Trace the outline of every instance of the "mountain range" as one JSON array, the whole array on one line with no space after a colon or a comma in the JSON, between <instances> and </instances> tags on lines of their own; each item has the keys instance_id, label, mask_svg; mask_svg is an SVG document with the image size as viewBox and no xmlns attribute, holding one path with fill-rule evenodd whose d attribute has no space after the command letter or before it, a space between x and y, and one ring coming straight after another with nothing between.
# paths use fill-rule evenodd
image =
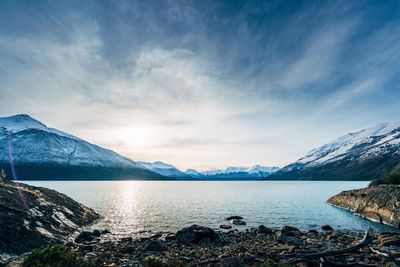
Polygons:
<instances>
[{"instance_id":1,"label":"mountain range","mask_svg":"<svg viewBox=\"0 0 400 267\"><path fill-rule=\"evenodd\" d=\"M25 114L0 118L0 168L5 170L8 176L14 179L33 180L39 179L54 180L65 179L69 180L90 179L149 179L153 180L178 179L192 180L207 179L259 179L267 176L278 168L270 167L255 166L251 168L237 167L230 167L225 170L192 173L191 171L183 172L171 165L159 161L151 162L135 161L109 150L90 143L75 136L47 126L39 121Z\"/></svg>"},{"instance_id":2,"label":"mountain range","mask_svg":"<svg viewBox=\"0 0 400 267\"><path fill-rule=\"evenodd\" d=\"M277 167L268 167L257 165L250 167L228 167L224 170L216 169L205 171L200 172L193 169L188 169L185 173L190 176L197 179L208 180L217 179L222 180L226 179L233 180L237 179L242 180L248 179L255 180L267 177L273 173L274 173L280 169Z\"/></svg>"},{"instance_id":3,"label":"mountain range","mask_svg":"<svg viewBox=\"0 0 400 267\"><path fill-rule=\"evenodd\" d=\"M400 169L400 122L392 123L381 123L369 128L360 131L347 134L318 148L312 150L306 155L295 162L284 167L267 178L273 180L371 180L381 178L394 169Z\"/></svg>"},{"instance_id":4,"label":"mountain range","mask_svg":"<svg viewBox=\"0 0 400 267\"><path fill-rule=\"evenodd\" d=\"M0 168L5 170L8 176L18 179L30 180L39 179L94 179L140 179L163 180L167 179L196 180L350 180L370 180L380 178L392 170L400 167L400 122L394 123L382 123L360 131L347 134L333 141L313 150L298 160L282 168L256 165L249 167L229 167L223 170L215 169L200 171L189 169L183 172L172 165L158 161L152 162L135 161L129 158L122 156L111 150L103 148L69 134L47 126L39 121L24 114L0 118Z\"/></svg>"},{"instance_id":5,"label":"mountain range","mask_svg":"<svg viewBox=\"0 0 400 267\"><path fill-rule=\"evenodd\" d=\"M49 127L27 115L22 114L9 117L0 118L0 167L6 171L8 177L27 180L36 179L139 179L167 179L166 177L149 170L137 162L122 156L112 151L87 142L77 137Z\"/></svg>"}]
</instances>

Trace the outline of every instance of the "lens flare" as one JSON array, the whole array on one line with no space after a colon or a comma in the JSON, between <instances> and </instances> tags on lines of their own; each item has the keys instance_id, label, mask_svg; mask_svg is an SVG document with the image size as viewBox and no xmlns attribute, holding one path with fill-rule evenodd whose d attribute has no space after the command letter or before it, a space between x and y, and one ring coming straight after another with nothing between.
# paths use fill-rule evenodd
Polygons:
<instances>
[{"instance_id":1,"label":"lens flare","mask_svg":"<svg viewBox=\"0 0 400 267\"><path fill-rule=\"evenodd\" d=\"M18 181L14 164L13 152L12 137L12 133L10 130L8 133L8 145L9 161L11 170L12 178L13 181L16 182L16 187L20 198L24 208L28 210L29 208L29 206L21 188L21 187L18 183Z\"/></svg>"}]
</instances>

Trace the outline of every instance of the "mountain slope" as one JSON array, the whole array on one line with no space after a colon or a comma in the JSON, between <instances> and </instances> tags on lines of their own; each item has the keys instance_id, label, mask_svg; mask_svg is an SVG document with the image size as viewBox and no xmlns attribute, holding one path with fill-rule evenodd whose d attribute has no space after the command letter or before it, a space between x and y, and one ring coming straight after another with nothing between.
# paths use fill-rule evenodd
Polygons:
<instances>
[{"instance_id":1,"label":"mountain slope","mask_svg":"<svg viewBox=\"0 0 400 267\"><path fill-rule=\"evenodd\" d=\"M150 171L138 163L120 155L110 150L105 149L63 132L50 128L38 121L26 115L17 115L15 116L0 118L0 168L4 168L9 177L20 179L123 179L135 178L138 179L165 179L165 177Z\"/></svg>"},{"instance_id":2,"label":"mountain slope","mask_svg":"<svg viewBox=\"0 0 400 267\"><path fill-rule=\"evenodd\" d=\"M156 161L158 162L137 162L139 163L146 168L151 171L167 177L179 178L182 179L186 178L190 178L190 177L187 173L182 172L172 165L164 163L160 161Z\"/></svg>"},{"instance_id":3,"label":"mountain slope","mask_svg":"<svg viewBox=\"0 0 400 267\"><path fill-rule=\"evenodd\" d=\"M370 180L379 178L385 175L393 169L400 168L400 122L395 123L379 124L373 127L345 135L319 148L311 150L307 155L295 162L283 168L268 179L291 180Z\"/></svg>"},{"instance_id":4,"label":"mountain slope","mask_svg":"<svg viewBox=\"0 0 400 267\"><path fill-rule=\"evenodd\" d=\"M255 165L251 167L229 167L223 170L218 169L199 172L192 169L188 169L185 173L190 176L197 179L214 180L214 179L219 180L243 180L241 179L255 180L267 177L268 176L275 172L280 168L276 167L266 167L258 165Z\"/></svg>"}]
</instances>

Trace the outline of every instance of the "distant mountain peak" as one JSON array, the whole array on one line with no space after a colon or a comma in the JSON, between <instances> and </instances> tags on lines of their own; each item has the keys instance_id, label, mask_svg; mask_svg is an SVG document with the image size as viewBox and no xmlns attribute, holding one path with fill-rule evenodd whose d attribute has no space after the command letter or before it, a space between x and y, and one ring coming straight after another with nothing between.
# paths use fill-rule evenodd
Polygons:
<instances>
[{"instance_id":1,"label":"distant mountain peak","mask_svg":"<svg viewBox=\"0 0 400 267\"><path fill-rule=\"evenodd\" d=\"M271 174L279 170L279 167L267 167L259 165L255 165L251 167L242 167L244 166L239 167L231 166L226 168L222 170L221 169L211 168L205 171L197 171L193 169L188 169L185 173L195 178L214 179L258 179L262 177L266 177Z\"/></svg>"}]
</instances>

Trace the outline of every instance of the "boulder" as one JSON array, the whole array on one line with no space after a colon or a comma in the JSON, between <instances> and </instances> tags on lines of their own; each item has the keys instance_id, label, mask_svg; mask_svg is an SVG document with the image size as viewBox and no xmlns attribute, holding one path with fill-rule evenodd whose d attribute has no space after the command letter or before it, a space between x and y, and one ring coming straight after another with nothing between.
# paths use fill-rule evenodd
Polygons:
<instances>
[{"instance_id":1,"label":"boulder","mask_svg":"<svg viewBox=\"0 0 400 267\"><path fill-rule=\"evenodd\" d=\"M238 219L236 220L241 220L244 218L240 216L230 216L225 219L229 221L231 220Z\"/></svg>"},{"instance_id":2,"label":"boulder","mask_svg":"<svg viewBox=\"0 0 400 267\"><path fill-rule=\"evenodd\" d=\"M146 245L145 251L150 251L161 252L167 250L167 246L163 241L159 240L151 240L147 246Z\"/></svg>"},{"instance_id":3,"label":"boulder","mask_svg":"<svg viewBox=\"0 0 400 267\"><path fill-rule=\"evenodd\" d=\"M278 239L279 241L279 242L294 246L298 247L299 246L302 244L301 240L299 238L291 236L282 236Z\"/></svg>"},{"instance_id":4,"label":"boulder","mask_svg":"<svg viewBox=\"0 0 400 267\"><path fill-rule=\"evenodd\" d=\"M176 237L177 241L181 243L186 245L192 243L196 243L202 240L203 239L209 238L210 239L214 238L215 232L211 228L197 225L192 225L192 226L184 228L180 230L176 233Z\"/></svg>"},{"instance_id":5,"label":"boulder","mask_svg":"<svg viewBox=\"0 0 400 267\"><path fill-rule=\"evenodd\" d=\"M230 229L233 227L230 225L220 225L220 228L223 229Z\"/></svg>"},{"instance_id":6,"label":"boulder","mask_svg":"<svg viewBox=\"0 0 400 267\"><path fill-rule=\"evenodd\" d=\"M92 233L93 236L96 237L100 237L102 234L103 233L98 230L94 230Z\"/></svg>"},{"instance_id":7,"label":"boulder","mask_svg":"<svg viewBox=\"0 0 400 267\"><path fill-rule=\"evenodd\" d=\"M319 232L316 230L312 229L308 231L308 234L313 235L319 235Z\"/></svg>"},{"instance_id":8,"label":"boulder","mask_svg":"<svg viewBox=\"0 0 400 267\"><path fill-rule=\"evenodd\" d=\"M80 243L89 242L95 239L96 235L91 232L87 231L83 231L75 238L75 242L78 243Z\"/></svg>"},{"instance_id":9,"label":"boulder","mask_svg":"<svg viewBox=\"0 0 400 267\"><path fill-rule=\"evenodd\" d=\"M327 231L333 231L334 230L331 226L327 224L328 225L322 225L321 228L322 230Z\"/></svg>"},{"instance_id":10,"label":"boulder","mask_svg":"<svg viewBox=\"0 0 400 267\"><path fill-rule=\"evenodd\" d=\"M301 231L297 228L290 226L284 226L281 231L286 233L291 232L299 232Z\"/></svg>"},{"instance_id":11,"label":"boulder","mask_svg":"<svg viewBox=\"0 0 400 267\"><path fill-rule=\"evenodd\" d=\"M230 220L231 224L238 225L246 225L246 222L245 222L240 219L234 219Z\"/></svg>"},{"instance_id":12,"label":"boulder","mask_svg":"<svg viewBox=\"0 0 400 267\"><path fill-rule=\"evenodd\" d=\"M264 225L260 225L257 230L257 233L262 234L269 234L273 233L273 230L272 229L265 226Z\"/></svg>"},{"instance_id":13,"label":"boulder","mask_svg":"<svg viewBox=\"0 0 400 267\"><path fill-rule=\"evenodd\" d=\"M226 233L220 232L216 232L213 239L214 242L219 243L225 244L230 242L230 240Z\"/></svg>"}]
</instances>

